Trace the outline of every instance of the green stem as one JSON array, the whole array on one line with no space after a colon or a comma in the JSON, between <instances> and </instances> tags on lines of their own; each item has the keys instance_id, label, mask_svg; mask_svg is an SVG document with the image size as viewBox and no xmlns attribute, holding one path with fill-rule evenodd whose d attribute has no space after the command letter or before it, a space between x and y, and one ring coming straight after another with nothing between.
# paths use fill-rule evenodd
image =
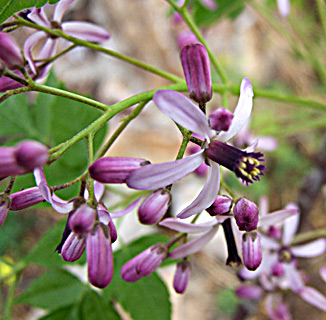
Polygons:
<instances>
[{"instance_id":1,"label":"green stem","mask_svg":"<svg viewBox=\"0 0 326 320\"><path fill-rule=\"evenodd\" d=\"M324 0L316 0L317 6L319 17L321 22L324 35L325 38L326 36L326 4Z\"/></svg>"},{"instance_id":2,"label":"green stem","mask_svg":"<svg viewBox=\"0 0 326 320\"><path fill-rule=\"evenodd\" d=\"M5 320L9 320L13 319L11 315L11 311L14 300L14 296L16 285L16 277L15 277L12 283L9 284L9 290L7 299L4 312L4 318Z\"/></svg>"},{"instance_id":3,"label":"green stem","mask_svg":"<svg viewBox=\"0 0 326 320\"><path fill-rule=\"evenodd\" d=\"M117 52L103 47L97 44L88 42L71 36L58 29L50 29L40 25L35 24L24 19L18 16L14 17L23 25L34 29L41 30L49 34L54 36L63 38L75 44L76 45L86 47L103 53L124 61L135 66L164 78L171 81L176 83L179 82L183 82L184 80L170 73L154 67L150 65L136 59L127 56Z\"/></svg>"},{"instance_id":4,"label":"green stem","mask_svg":"<svg viewBox=\"0 0 326 320\"><path fill-rule=\"evenodd\" d=\"M326 228L322 229L313 230L295 235L294 239L292 240L291 244L297 244L306 242L318 239L319 238L321 238L326 237Z\"/></svg>"},{"instance_id":5,"label":"green stem","mask_svg":"<svg viewBox=\"0 0 326 320\"><path fill-rule=\"evenodd\" d=\"M35 60L35 62L44 62L49 63L54 61L67 53L73 49L77 47L74 43L73 45L69 46L69 47L62 51L58 54L52 57L44 59Z\"/></svg>"},{"instance_id":6,"label":"green stem","mask_svg":"<svg viewBox=\"0 0 326 320\"><path fill-rule=\"evenodd\" d=\"M190 140L192 134L193 133L185 129L183 129L183 139L177 155L176 160L182 159L184 155L186 148Z\"/></svg>"},{"instance_id":7,"label":"green stem","mask_svg":"<svg viewBox=\"0 0 326 320\"><path fill-rule=\"evenodd\" d=\"M88 168L94 161L94 150L93 145L94 135L93 133L89 133L87 137L88 153ZM90 203L90 205L95 205L96 201L95 199L94 188L94 180L90 177L88 177L87 182L87 184L89 195L88 203Z\"/></svg>"}]
</instances>

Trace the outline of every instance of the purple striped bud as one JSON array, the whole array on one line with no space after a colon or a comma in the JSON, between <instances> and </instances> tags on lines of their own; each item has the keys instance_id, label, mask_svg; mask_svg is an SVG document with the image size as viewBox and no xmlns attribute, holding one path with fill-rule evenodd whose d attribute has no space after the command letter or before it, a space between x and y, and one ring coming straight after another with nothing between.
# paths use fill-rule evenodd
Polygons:
<instances>
[{"instance_id":1,"label":"purple striped bud","mask_svg":"<svg viewBox=\"0 0 326 320\"><path fill-rule=\"evenodd\" d=\"M168 209L171 201L171 196L169 190L159 189L145 199L141 205L138 210L138 215L139 219L142 224L154 224L161 220Z\"/></svg>"},{"instance_id":2,"label":"purple striped bud","mask_svg":"<svg viewBox=\"0 0 326 320\"><path fill-rule=\"evenodd\" d=\"M18 165L15 156L15 152L16 148L14 147L1 147L0 150L0 178L3 178L9 176L15 175L19 175L24 173L23 169Z\"/></svg>"},{"instance_id":3,"label":"purple striped bud","mask_svg":"<svg viewBox=\"0 0 326 320\"><path fill-rule=\"evenodd\" d=\"M205 210L212 216L221 215L230 212L233 201L232 199L226 196L217 196L217 197L211 206Z\"/></svg>"},{"instance_id":4,"label":"purple striped bud","mask_svg":"<svg viewBox=\"0 0 326 320\"><path fill-rule=\"evenodd\" d=\"M89 233L93 228L95 221L97 210L93 208L86 204L83 204L74 212L69 221L70 228L77 234L85 233Z\"/></svg>"},{"instance_id":5,"label":"purple striped bud","mask_svg":"<svg viewBox=\"0 0 326 320\"><path fill-rule=\"evenodd\" d=\"M19 191L10 195L11 202L10 209L10 210L15 211L17 211L22 210L35 205L44 201L45 201L38 187L33 187L23 190Z\"/></svg>"},{"instance_id":6,"label":"purple striped bud","mask_svg":"<svg viewBox=\"0 0 326 320\"><path fill-rule=\"evenodd\" d=\"M139 168L144 165L149 164L149 161L142 159L135 158L117 157L106 157L97 160L89 167L89 171L90 175L93 179L102 183L125 183L131 172Z\"/></svg>"},{"instance_id":7,"label":"purple striped bud","mask_svg":"<svg viewBox=\"0 0 326 320\"><path fill-rule=\"evenodd\" d=\"M104 288L111 282L113 275L113 255L111 241L107 227L102 224L97 224L95 228L92 232L87 234L87 253L88 275L89 280L92 285L99 288Z\"/></svg>"},{"instance_id":8,"label":"purple striped bud","mask_svg":"<svg viewBox=\"0 0 326 320\"><path fill-rule=\"evenodd\" d=\"M185 260L181 260L183 261L178 262L176 271L174 276L173 285L174 290L178 293L181 294L186 290L190 276L190 265L189 261Z\"/></svg>"},{"instance_id":9,"label":"purple striped bud","mask_svg":"<svg viewBox=\"0 0 326 320\"><path fill-rule=\"evenodd\" d=\"M259 210L255 203L252 202L244 198L243 198L236 202L236 203L233 209L234 217L239 228L239 230L249 232L257 229L257 227L259 219Z\"/></svg>"},{"instance_id":10,"label":"purple striped bud","mask_svg":"<svg viewBox=\"0 0 326 320\"><path fill-rule=\"evenodd\" d=\"M251 233L246 233L243 235L242 242L242 248L243 262L247 269L250 270L256 270L259 266L262 260L262 253L261 246L260 237L259 233L253 232L249 232Z\"/></svg>"},{"instance_id":11,"label":"purple striped bud","mask_svg":"<svg viewBox=\"0 0 326 320\"><path fill-rule=\"evenodd\" d=\"M10 203L10 199L7 195L3 195L1 196L0 205L0 227L2 226L5 221L9 210Z\"/></svg>"},{"instance_id":12,"label":"purple striped bud","mask_svg":"<svg viewBox=\"0 0 326 320\"><path fill-rule=\"evenodd\" d=\"M210 125L213 130L220 131L227 131L229 128L232 122L234 115L229 111L224 108L219 108L214 112L209 115L209 119Z\"/></svg>"},{"instance_id":13,"label":"purple striped bud","mask_svg":"<svg viewBox=\"0 0 326 320\"><path fill-rule=\"evenodd\" d=\"M211 78L208 53L206 49L203 45L199 43L185 45L182 49L180 55L184 73L190 95L191 98L200 104L204 104L209 101L212 97L212 93Z\"/></svg>"},{"instance_id":14,"label":"purple striped bud","mask_svg":"<svg viewBox=\"0 0 326 320\"><path fill-rule=\"evenodd\" d=\"M177 36L177 44L180 50L181 49L186 45L190 45L189 44L198 42L198 40L194 33L188 30L182 30Z\"/></svg>"},{"instance_id":15,"label":"purple striped bud","mask_svg":"<svg viewBox=\"0 0 326 320\"><path fill-rule=\"evenodd\" d=\"M243 299L254 300L258 300L263 296L264 292L264 291L260 286L256 285L241 285L235 291L237 296Z\"/></svg>"},{"instance_id":16,"label":"purple striped bud","mask_svg":"<svg viewBox=\"0 0 326 320\"><path fill-rule=\"evenodd\" d=\"M21 52L16 42L6 33L0 32L0 60L2 60L8 68L13 69L23 65L23 61Z\"/></svg>"},{"instance_id":17,"label":"purple striped bud","mask_svg":"<svg viewBox=\"0 0 326 320\"><path fill-rule=\"evenodd\" d=\"M81 235L71 232L70 234L64 243L61 249L61 255L64 260L69 262L73 262L77 260L81 257L85 250L86 244L86 239L85 235Z\"/></svg>"},{"instance_id":18,"label":"purple striped bud","mask_svg":"<svg viewBox=\"0 0 326 320\"><path fill-rule=\"evenodd\" d=\"M20 166L26 170L26 172L31 171L35 168L39 167L43 167L47 162L49 157L49 152L48 148L44 145L36 141L25 141L21 143L16 147L15 156L16 160L19 166Z\"/></svg>"}]
</instances>

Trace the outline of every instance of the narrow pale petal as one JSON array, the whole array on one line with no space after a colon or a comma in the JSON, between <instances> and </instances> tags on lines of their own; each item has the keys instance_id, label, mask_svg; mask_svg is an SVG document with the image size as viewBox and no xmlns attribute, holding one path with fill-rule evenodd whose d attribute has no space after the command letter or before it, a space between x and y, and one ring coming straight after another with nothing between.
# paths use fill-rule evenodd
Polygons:
<instances>
[{"instance_id":1,"label":"narrow pale petal","mask_svg":"<svg viewBox=\"0 0 326 320\"><path fill-rule=\"evenodd\" d=\"M44 11L44 8L35 8L26 16L35 23L44 27L50 27L51 29L51 24Z\"/></svg>"},{"instance_id":2,"label":"narrow pale petal","mask_svg":"<svg viewBox=\"0 0 326 320\"><path fill-rule=\"evenodd\" d=\"M30 67L33 74L35 74L37 73L35 64L34 60L32 56L32 50L35 44L36 45L42 39L47 37L47 35L45 32L41 31L35 33L34 34L27 38L24 44L24 53Z\"/></svg>"},{"instance_id":3,"label":"narrow pale petal","mask_svg":"<svg viewBox=\"0 0 326 320\"><path fill-rule=\"evenodd\" d=\"M56 43L57 43L56 39L54 39L48 38L45 43L43 47L38 55L37 59L47 59L53 56L55 52L56 48ZM40 62L39 64L41 64Z\"/></svg>"},{"instance_id":4,"label":"narrow pale petal","mask_svg":"<svg viewBox=\"0 0 326 320\"><path fill-rule=\"evenodd\" d=\"M280 248L280 244L275 240L262 234L261 235L261 244L263 248L267 249L278 250Z\"/></svg>"},{"instance_id":5,"label":"narrow pale petal","mask_svg":"<svg viewBox=\"0 0 326 320\"><path fill-rule=\"evenodd\" d=\"M65 13L73 4L73 3L77 1L78 0L61 0L56 6L53 16L53 20L57 22L61 22L62 20L62 18Z\"/></svg>"},{"instance_id":6,"label":"narrow pale petal","mask_svg":"<svg viewBox=\"0 0 326 320\"><path fill-rule=\"evenodd\" d=\"M290 4L289 0L277 0L277 4L279 12L282 17L287 17L289 15L290 11Z\"/></svg>"},{"instance_id":7,"label":"narrow pale petal","mask_svg":"<svg viewBox=\"0 0 326 320\"><path fill-rule=\"evenodd\" d=\"M259 136L258 138L257 136L258 142L257 148L263 151L269 151L269 152L273 151L278 147L278 143L276 139L272 137L268 136Z\"/></svg>"},{"instance_id":8,"label":"narrow pale petal","mask_svg":"<svg viewBox=\"0 0 326 320\"><path fill-rule=\"evenodd\" d=\"M179 220L172 218L168 218L159 223L159 225L170 229L178 232L187 233L200 233L206 231L210 229L218 223L217 219L213 219L210 221L198 224L193 224L179 221Z\"/></svg>"},{"instance_id":9,"label":"narrow pale petal","mask_svg":"<svg viewBox=\"0 0 326 320\"><path fill-rule=\"evenodd\" d=\"M169 256L171 259L182 258L186 257L195 253L199 251L213 238L216 233L218 229L217 227L213 227L213 228L205 233L199 237L184 244L175 249L171 252L170 251Z\"/></svg>"},{"instance_id":10,"label":"narrow pale petal","mask_svg":"<svg viewBox=\"0 0 326 320\"><path fill-rule=\"evenodd\" d=\"M284 245L290 245L291 242L294 236L297 231L299 223L300 217L300 213L297 214L291 217L286 220L285 221L283 228L283 235L282 240ZM291 203L287 205L285 209L290 209L299 210L297 205L293 203Z\"/></svg>"},{"instance_id":11,"label":"narrow pale petal","mask_svg":"<svg viewBox=\"0 0 326 320\"><path fill-rule=\"evenodd\" d=\"M297 269L295 265L292 263L284 263L283 265L284 269L284 273L285 277L289 282L290 289L295 292L299 292L304 286L304 283L302 277L300 273Z\"/></svg>"},{"instance_id":12,"label":"narrow pale petal","mask_svg":"<svg viewBox=\"0 0 326 320\"><path fill-rule=\"evenodd\" d=\"M248 78L244 78L241 83L239 100L234 112L234 117L232 121L231 125L228 131L222 133L218 136L218 140L224 142L230 139L240 131L242 127L246 124L249 119L252 110L253 102L253 90L251 82Z\"/></svg>"},{"instance_id":13,"label":"narrow pale petal","mask_svg":"<svg viewBox=\"0 0 326 320\"><path fill-rule=\"evenodd\" d=\"M132 172L128 178L126 182L129 187L134 189L141 190L155 190L169 185L181 179L199 167L204 160L203 151L205 150L201 150L200 152L182 159L170 162L165 163L153 164L146 165Z\"/></svg>"},{"instance_id":14,"label":"narrow pale petal","mask_svg":"<svg viewBox=\"0 0 326 320\"><path fill-rule=\"evenodd\" d=\"M262 288L260 286L256 285L241 285L235 291L237 296L243 299L254 300L258 300L263 296L264 292Z\"/></svg>"},{"instance_id":15,"label":"narrow pale petal","mask_svg":"<svg viewBox=\"0 0 326 320\"><path fill-rule=\"evenodd\" d=\"M322 266L320 269L320 275L325 283L326 283L326 266Z\"/></svg>"},{"instance_id":16,"label":"narrow pale petal","mask_svg":"<svg viewBox=\"0 0 326 320\"><path fill-rule=\"evenodd\" d=\"M188 206L179 213L177 217L183 219L199 213L205 209L211 206L217 197L220 185L220 174L219 165L213 162L210 162L210 169L208 178L204 186L197 198Z\"/></svg>"},{"instance_id":17,"label":"narrow pale petal","mask_svg":"<svg viewBox=\"0 0 326 320\"><path fill-rule=\"evenodd\" d=\"M259 220L258 227L265 227L272 226L278 223L280 223L286 220L286 219L299 213L295 208L289 209L287 209L276 211L272 213L261 216Z\"/></svg>"},{"instance_id":18,"label":"narrow pale petal","mask_svg":"<svg viewBox=\"0 0 326 320\"><path fill-rule=\"evenodd\" d=\"M66 22L62 24L62 30L66 33L72 36L86 41L97 42L102 42L107 40L110 38L110 34L103 28L94 24L86 22L79 22L73 21L75 22Z\"/></svg>"},{"instance_id":19,"label":"narrow pale petal","mask_svg":"<svg viewBox=\"0 0 326 320\"><path fill-rule=\"evenodd\" d=\"M305 286L299 293L300 297L310 304L325 312L326 312L326 297L320 293L320 292L315 289L311 287Z\"/></svg>"},{"instance_id":20,"label":"narrow pale petal","mask_svg":"<svg viewBox=\"0 0 326 320\"><path fill-rule=\"evenodd\" d=\"M260 219L268 213L269 207L269 201L267 196L263 196L261 197L260 197L259 201L259 205Z\"/></svg>"},{"instance_id":21,"label":"narrow pale petal","mask_svg":"<svg viewBox=\"0 0 326 320\"><path fill-rule=\"evenodd\" d=\"M214 134L210 127L209 128L208 119L202 111L190 100L186 97L180 93L175 91L169 90L160 90L155 93L154 97L154 101L157 106L164 114L168 116L177 123L182 126L193 132L201 135L207 138L211 138Z\"/></svg>"},{"instance_id":22,"label":"narrow pale petal","mask_svg":"<svg viewBox=\"0 0 326 320\"><path fill-rule=\"evenodd\" d=\"M297 257L303 257L307 258L314 257L321 255L326 252L326 239L319 239L314 241L313 241L304 245L297 246L291 247L291 252Z\"/></svg>"},{"instance_id":23,"label":"narrow pale petal","mask_svg":"<svg viewBox=\"0 0 326 320\"><path fill-rule=\"evenodd\" d=\"M143 198L139 198L131 204L125 209L121 210L122 211L111 212L110 215L112 218L116 218L121 217L127 214L137 207L137 206L142 199Z\"/></svg>"}]
</instances>

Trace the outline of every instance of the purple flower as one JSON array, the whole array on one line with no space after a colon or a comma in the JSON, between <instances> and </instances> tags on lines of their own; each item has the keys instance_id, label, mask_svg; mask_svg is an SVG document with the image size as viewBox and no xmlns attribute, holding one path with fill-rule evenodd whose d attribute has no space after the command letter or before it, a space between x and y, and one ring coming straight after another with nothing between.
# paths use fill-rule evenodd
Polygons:
<instances>
[{"instance_id":1,"label":"purple flower","mask_svg":"<svg viewBox=\"0 0 326 320\"><path fill-rule=\"evenodd\" d=\"M10 206L10 210L15 211L17 211L22 210L35 205L44 201L45 201L38 187L34 187L26 189L17 192L10 195L11 202Z\"/></svg>"},{"instance_id":2,"label":"purple flower","mask_svg":"<svg viewBox=\"0 0 326 320\"><path fill-rule=\"evenodd\" d=\"M139 220L142 224L154 224L161 220L164 215L167 211L170 205L171 197L169 190L159 189L145 199L141 205L138 210L138 214Z\"/></svg>"},{"instance_id":3,"label":"purple flower","mask_svg":"<svg viewBox=\"0 0 326 320\"><path fill-rule=\"evenodd\" d=\"M177 36L177 42L179 49L181 49L186 45L193 43L197 43L198 41L197 37L191 31L187 30L182 30L184 31L179 32ZM180 16L178 13L176 16Z\"/></svg>"},{"instance_id":4,"label":"purple flower","mask_svg":"<svg viewBox=\"0 0 326 320\"><path fill-rule=\"evenodd\" d=\"M87 204L82 204L72 215L69 222L71 230L75 233L77 234L88 233L92 230L94 225L97 213L97 211L95 208L91 207Z\"/></svg>"},{"instance_id":5,"label":"purple flower","mask_svg":"<svg viewBox=\"0 0 326 320\"><path fill-rule=\"evenodd\" d=\"M224 108L219 108L214 112L209 115L209 122L212 129L216 131L227 131L229 128L232 122L234 115L229 111Z\"/></svg>"},{"instance_id":6,"label":"purple flower","mask_svg":"<svg viewBox=\"0 0 326 320\"><path fill-rule=\"evenodd\" d=\"M205 210L212 216L222 215L230 212L233 202L234 201L230 198L226 196L217 196L217 197L213 203L210 207Z\"/></svg>"},{"instance_id":7,"label":"purple flower","mask_svg":"<svg viewBox=\"0 0 326 320\"><path fill-rule=\"evenodd\" d=\"M174 290L178 293L181 294L186 290L189 280L190 276L190 265L189 261L185 260L181 260L183 261L178 262L176 271L174 276L173 285Z\"/></svg>"},{"instance_id":8,"label":"purple flower","mask_svg":"<svg viewBox=\"0 0 326 320\"><path fill-rule=\"evenodd\" d=\"M267 313L267 314L271 320L291 320L292 318L290 312L288 308L288 305L282 302L280 295L274 294L270 294L266 297L265 304L265 309Z\"/></svg>"},{"instance_id":9,"label":"purple flower","mask_svg":"<svg viewBox=\"0 0 326 320\"><path fill-rule=\"evenodd\" d=\"M262 258L262 252L259 233L253 232L247 232L243 235L242 246L242 250L243 262L247 269L250 270L256 270L259 266L261 264Z\"/></svg>"},{"instance_id":10,"label":"purple flower","mask_svg":"<svg viewBox=\"0 0 326 320\"><path fill-rule=\"evenodd\" d=\"M259 219L259 210L255 203L254 203L250 201L245 198L241 198L243 199L238 200L235 205L233 209L233 214L240 231L245 231L249 232L257 229L257 227Z\"/></svg>"},{"instance_id":11,"label":"purple flower","mask_svg":"<svg viewBox=\"0 0 326 320\"><path fill-rule=\"evenodd\" d=\"M2 195L0 199L0 227L2 226L6 219L9 209L10 204L10 200L8 196L6 195Z\"/></svg>"},{"instance_id":12,"label":"purple flower","mask_svg":"<svg viewBox=\"0 0 326 320\"><path fill-rule=\"evenodd\" d=\"M264 292L264 291L260 286L256 285L241 285L235 291L237 296L243 299L254 300L258 300L263 296Z\"/></svg>"},{"instance_id":13,"label":"purple flower","mask_svg":"<svg viewBox=\"0 0 326 320\"><path fill-rule=\"evenodd\" d=\"M127 180L127 185L132 188L142 190L155 190L172 184L195 170L202 164L205 159L211 144L216 141L220 143L220 150L224 151L222 156L215 155L213 161L207 159L210 166L210 171L204 187L196 199L188 206L179 213L177 217L181 218L185 218L198 213L207 208L214 202L218 193L220 180L219 165L220 161L224 165L224 156L232 162L226 166L234 171L241 167L247 174L240 177L247 183L254 181L249 179L248 175L258 167L260 171L265 170L260 165L255 153L248 152L239 150L228 145L225 142L234 136L248 120L251 113L253 92L249 78L244 78L241 83L240 96L237 106L234 113L234 118L228 131L218 133L209 126L209 121L202 111L190 100L183 95L177 92L169 90L160 90L155 93L154 97L154 101L160 110L180 125L195 133L205 137L207 142L204 148L197 153L182 159L166 163L147 165L131 173ZM229 155L234 153L236 149L237 159Z\"/></svg>"},{"instance_id":14,"label":"purple flower","mask_svg":"<svg viewBox=\"0 0 326 320\"><path fill-rule=\"evenodd\" d=\"M61 255L64 260L69 262L73 262L77 260L81 257L85 250L86 246L86 235L84 234L77 234L73 232L71 232L68 237L63 244L62 248L60 249Z\"/></svg>"},{"instance_id":15,"label":"purple flower","mask_svg":"<svg viewBox=\"0 0 326 320\"><path fill-rule=\"evenodd\" d=\"M212 91L210 70L208 54L206 48L202 44L198 43L190 44L184 46L181 51L180 56L187 85L190 93L190 97L197 102L202 105L211 100L212 96Z\"/></svg>"},{"instance_id":16,"label":"purple flower","mask_svg":"<svg viewBox=\"0 0 326 320\"><path fill-rule=\"evenodd\" d=\"M6 66L10 69L19 69L17 68L23 65L23 61L22 56L20 49L14 39L10 37L11 36L6 33L2 32L0 32L0 61L2 60Z\"/></svg>"},{"instance_id":17,"label":"purple flower","mask_svg":"<svg viewBox=\"0 0 326 320\"><path fill-rule=\"evenodd\" d=\"M44 11L44 8L35 8L26 16L35 23L48 28L62 29L62 31L74 37L80 38L80 39L93 42L102 42L110 38L109 33L103 28L88 22L65 22L61 23L64 14L73 4L77 0L62 0L56 5L52 19L48 19ZM36 64L32 55L32 50L35 44L39 43L42 39L46 38L46 42L38 55L37 59L45 59L50 57L55 53L57 38L54 37L42 31L38 31L32 35L25 41L24 50L25 55L33 74L37 73Z\"/></svg>"}]
</instances>

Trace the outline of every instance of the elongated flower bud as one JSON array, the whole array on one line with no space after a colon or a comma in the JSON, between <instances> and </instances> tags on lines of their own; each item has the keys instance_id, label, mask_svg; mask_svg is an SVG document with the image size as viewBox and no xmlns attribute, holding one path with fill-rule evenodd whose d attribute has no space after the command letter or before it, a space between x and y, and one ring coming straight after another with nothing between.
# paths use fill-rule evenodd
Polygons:
<instances>
[{"instance_id":1,"label":"elongated flower bud","mask_svg":"<svg viewBox=\"0 0 326 320\"><path fill-rule=\"evenodd\" d=\"M161 220L164 215L168 209L171 200L171 196L169 190L160 189L155 192L145 199L139 208L138 212L138 216L141 223L146 224L154 224Z\"/></svg>"},{"instance_id":2,"label":"elongated flower bud","mask_svg":"<svg viewBox=\"0 0 326 320\"><path fill-rule=\"evenodd\" d=\"M250 270L256 270L259 266L262 260L262 253L261 246L260 237L259 233L253 232L249 232L251 233L246 233L243 235L242 244L242 248L243 262L247 269Z\"/></svg>"},{"instance_id":3,"label":"elongated flower bud","mask_svg":"<svg viewBox=\"0 0 326 320\"><path fill-rule=\"evenodd\" d=\"M131 172L137 169L146 164L149 164L149 162L143 159L134 158L118 157L107 157L105 158L101 158L96 161L89 167L89 171L90 175L93 179L102 183L125 183Z\"/></svg>"},{"instance_id":4,"label":"elongated flower bud","mask_svg":"<svg viewBox=\"0 0 326 320\"><path fill-rule=\"evenodd\" d=\"M81 257L85 250L86 244L86 239L85 235L80 235L76 234L72 231L64 243L61 249L61 255L64 260L69 262L73 262L77 260Z\"/></svg>"},{"instance_id":5,"label":"elongated flower bud","mask_svg":"<svg viewBox=\"0 0 326 320\"><path fill-rule=\"evenodd\" d=\"M234 116L232 113L224 108L219 108L214 112L209 115L209 119L210 125L213 130L220 131L227 131L229 128L231 124L232 120Z\"/></svg>"},{"instance_id":6,"label":"elongated flower bud","mask_svg":"<svg viewBox=\"0 0 326 320\"><path fill-rule=\"evenodd\" d=\"M44 201L45 201L38 187L33 187L23 190L19 191L10 195L11 202L10 209L10 210L15 211L17 211L22 210L35 205Z\"/></svg>"},{"instance_id":7,"label":"elongated flower bud","mask_svg":"<svg viewBox=\"0 0 326 320\"><path fill-rule=\"evenodd\" d=\"M0 227L2 226L6 219L9 209L10 203L10 199L7 195L3 195L2 197L1 195L0 206Z\"/></svg>"},{"instance_id":8,"label":"elongated flower bud","mask_svg":"<svg viewBox=\"0 0 326 320\"><path fill-rule=\"evenodd\" d=\"M176 271L174 276L173 285L174 290L178 293L181 294L186 290L189 280L190 276L190 265L189 261L185 260L181 260L183 261L178 262Z\"/></svg>"},{"instance_id":9,"label":"elongated flower bud","mask_svg":"<svg viewBox=\"0 0 326 320\"><path fill-rule=\"evenodd\" d=\"M97 224L95 228L92 232L87 235L87 256L88 272L88 276L90 283L96 287L100 288L104 288L111 282L113 275L113 255L110 237L107 228L102 224Z\"/></svg>"},{"instance_id":10,"label":"elongated flower bud","mask_svg":"<svg viewBox=\"0 0 326 320\"><path fill-rule=\"evenodd\" d=\"M205 210L212 216L221 215L230 212L231 208L233 202L232 199L226 196L217 196L217 197L213 204L208 208Z\"/></svg>"},{"instance_id":11,"label":"elongated flower bud","mask_svg":"<svg viewBox=\"0 0 326 320\"><path fill-rule=\"evenodd\" d=\"M180 55L184 73L190 95L191 98L200 104L204 104L210 100L211 100L212 96L211 76L210 72L209 59L206 48L200 43L185 45L182 49Z\"/></svg>"},{"instance_id":12,"label":"elongated flower bud","mask_svg":"<svg viewBox=\"0 0 326 320\"><path fill-rule=\"evenodd\" d=\"M254 300L258 300L263 296L264 292L264 291L260 286L256 285L240 285L236 290L236 295L241 298L243 299Z\"/></svg>"},{"instance_id":13,"label":"elongated flower bud","mask_svg":"<svg viewBox=\"0 0 326 320\"><path fill-rule=\"evenodd\" d=\"M23 65L23 61L21 53L19 48L16 42L7 33L1 32L0 33L0 58L5 64L8 68L13 69Z\"/></svg>"},{"instance_id":14,"label":"elongated flower bud","mask_svg":"<svg viewBox=\"0 0 326 320\"><path fill-rule=\"evenodd\" d=\"M27 172L31 171L35 168L44 166L47 162L49 157L49 153L48 148L44 145L36 141L25 141L21 143L16 147L15 155L18 165L22 167Z\"/></svg>"},{"instance_id":15,"label":"elongated flower bud","mask_svg":"<svg viewBox=\"0 0 326 320\"><path fill-rule=\"evenodd\" d=\"M90 232L93 228L96 216L96 209L93 208L86 204L84 204L79 207L71 217L69 221L70 227L76 234L86 233Z\"/></svg>"},{"instance_id":16,"label":"elongated flower bud","mask_svg":"<svg viewBox=\"0 0 326 320\"><path fill-rule=\"evenodd\" d=\"M13 175L19 175L24 173L24 171L17 163L15 155L15 151L16 151L15 147L1 147L0 150L0 178L2 178Z\"/></svg>"},{"instance_id":17,"label":"elongated flower bud","mask_svg":"<svg viewBox=\"0 0 326 320\"><path fill-rule=\"evenodd\" d=\"M244 198L242 198L236 203L233 209L234 217L239 228L239 230L249 232L257 229L258 222L259 220L259 210L255 203L252 202Z\"/></svg>"}]
</instances>

